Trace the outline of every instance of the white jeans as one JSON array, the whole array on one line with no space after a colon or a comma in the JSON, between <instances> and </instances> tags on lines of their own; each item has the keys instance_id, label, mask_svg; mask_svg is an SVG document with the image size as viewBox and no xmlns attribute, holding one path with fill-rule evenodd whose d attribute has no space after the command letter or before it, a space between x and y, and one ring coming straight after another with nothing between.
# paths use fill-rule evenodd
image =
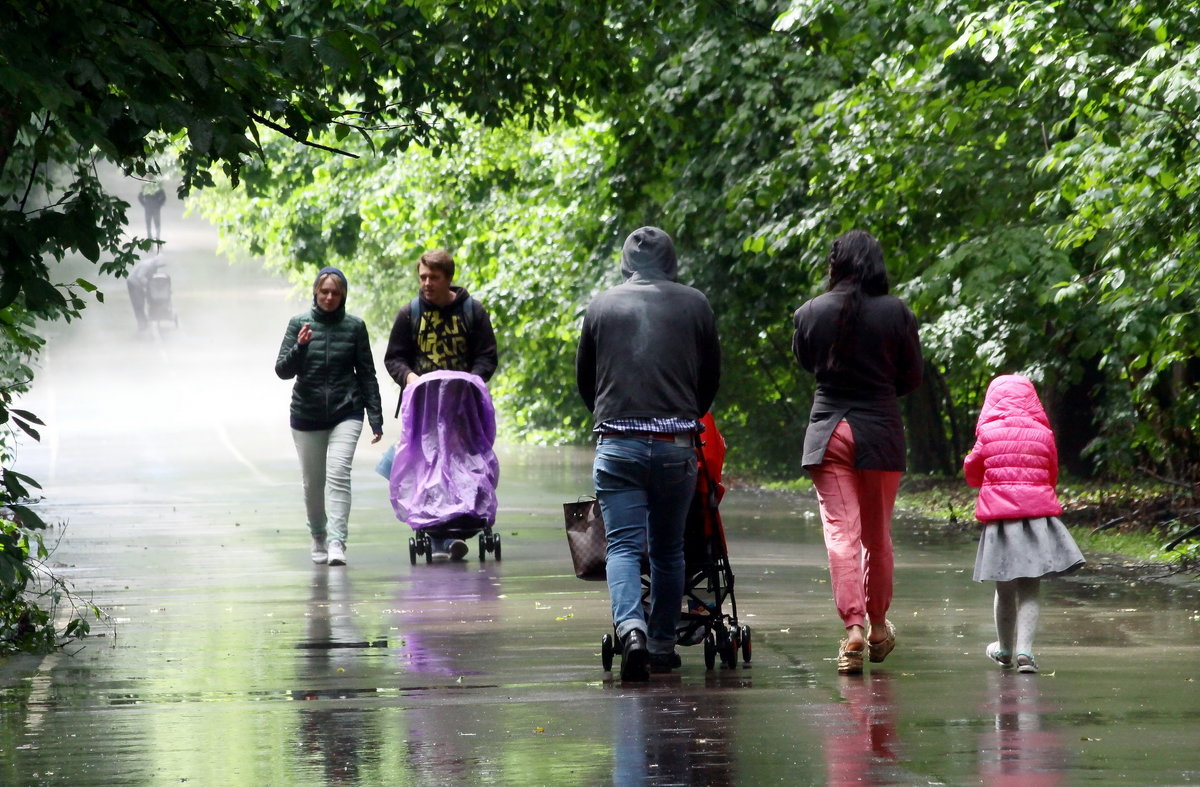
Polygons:
<instances>
[{"instance_id":1,"label":"white jeans","mask_svg":"<svg viewBox=\"0 0 1200 787\"><path fill-rule=\"evenodd\" d=\"M362 420L346 420L329 430L307 431L291 430L301 465L303 491L309 530L313 537L346 542L349 514L351 506L351 470L353 457L363 426Z\"/></svg>"}]
</instances>

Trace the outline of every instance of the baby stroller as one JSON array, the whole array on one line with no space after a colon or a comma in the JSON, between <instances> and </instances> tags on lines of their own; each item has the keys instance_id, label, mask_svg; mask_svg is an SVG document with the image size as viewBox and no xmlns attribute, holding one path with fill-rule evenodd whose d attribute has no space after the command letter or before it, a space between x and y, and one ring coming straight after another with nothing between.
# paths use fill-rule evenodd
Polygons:
<instances>
[{"instance_id":1,"label":"baby stroller","mask_svg":"<svg viewBox=\"0 0 1200 787\"><path fill-rule=\"evenodd\" d=\"M478 534L479 558L482 562L490 551L497 561L501 559L500 536L492 533L497 507L495 492L499 474L498 461L493 450L496 428L494 410L488 390L480 377L465 372L439 371L424 375L404 390L400 413L402 432L389 473L391 501L397 518L409 524L416 532L409 540L410 563L416 564L417 555L424 555L427 563L433 562L433 538L469 539Z\"/></svg>"},{"instance_id":2,"label":"baby stroller","mask_svg":"<svg viewBox=\"0 0 1200 787\"><path fill-rule=\"evenodd\" d=\"M177 329L180 322L172 304L172 286L171 277L160 269L152 274L147 282L146 297L147 319L152 323L172 322Z\"/></svg>"},{"instance_id":3,"label":"baby stroller","mask_svg":"<svg viewBox=\"0 0 1200 787\"><path fill-rule=\"evenodd\" d=\"M677 627L677 645L688 646L703 643L706 669L713 670L718 657L725 668L736 668L739 650L744 663L750 663L752 653L750 627L738 623L734 586L735 577L730 566L719 505L725 490L720 481L726 444L709 412L701 421L705 428L697 454L698 471L696 492L688 515L684 537L685 571L684 601L686 608ZM602 666L606 672L611 670L616 648L615 632L602 636L601 647ZM642 603L645 608L649 603L649 579L644 568L642 582Z\"/></svg>"}]
</instances>

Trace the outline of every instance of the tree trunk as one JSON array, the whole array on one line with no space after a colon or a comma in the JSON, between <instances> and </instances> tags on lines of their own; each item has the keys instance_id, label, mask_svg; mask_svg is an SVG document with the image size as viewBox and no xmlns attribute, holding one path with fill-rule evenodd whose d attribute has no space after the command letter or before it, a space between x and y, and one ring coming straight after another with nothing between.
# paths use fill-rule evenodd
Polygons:
<instances>
[{"instance_id":1,"label":"tree trunk","mask_svg":"<svg viewBox=\"0 0 1200 787\"><path fill-rule=\"evenodd\" d=\"M1095 421L1096 405L1096 389L1103 381L1103 375L1098 364L1098 357L1081 360L1082 378L1057 394L1057 398L1049 394L1043 403L1055 432L1060 467L1073 475L1086 478L1094 477L1097 473L1093 462L1083 456L1084 449L1098 434Z\"/></svg>"},{"instance_id":2,"label":"tree trunk","mask_svg":"<svg viewBox=\"0 0 1200 787\"><path fill-rule=\"evenodd\" d=\"M20 108L12 105L0 104L0 179L3 179L7 164L11 156L16 137L20 124Z\"/></svg>"},{"instance_id":3,"label":"tree trunk","mask_svg":"<svg viewBox=\"0 0 1200 787\"><path fill-rule=\"evenodd\" d=\"M918 389L903 398L902 405L906 423L906 435L909 472L951 475L958 473L958 459L953 448L949 431L953 427L952 418L948 415L943 394L945 386L940 373L926 361L922 381Z\"/></svg>"}]
</instances>

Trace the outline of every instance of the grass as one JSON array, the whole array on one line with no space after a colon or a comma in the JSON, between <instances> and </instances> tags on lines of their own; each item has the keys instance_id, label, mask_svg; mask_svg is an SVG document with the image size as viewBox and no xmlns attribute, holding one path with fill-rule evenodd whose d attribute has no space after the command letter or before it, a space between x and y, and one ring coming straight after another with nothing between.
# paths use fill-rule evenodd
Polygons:
<instances>
[{"instance_id":1,"label":"grass","mask_svg":"<svg viewBox=\"0 0 1200 787\"><path fill-rule=\"evenodd\" d=\"M806 476L802 476L794 479L769 481L754 485L767 490L779 492L792 493L807 493L813 491L813 486L811 480Z\"/></svg>"},{"instance_id":2,"label":"grass","mask_svg":"<svg viewBox=\"0 0 1200 787\"><path fill-rule=\"evenodd\" d=\"M1165 542L1162 538L1143 532L1104 532L1094 533L1089 528L1070 528L1077 543L1085 553L1093 554L1097 553L1118 555L1138 563L1172 564L1181 563L1183 556L1180 552L1165 553L1161 550Z\"/></svg>"}]
</instances>

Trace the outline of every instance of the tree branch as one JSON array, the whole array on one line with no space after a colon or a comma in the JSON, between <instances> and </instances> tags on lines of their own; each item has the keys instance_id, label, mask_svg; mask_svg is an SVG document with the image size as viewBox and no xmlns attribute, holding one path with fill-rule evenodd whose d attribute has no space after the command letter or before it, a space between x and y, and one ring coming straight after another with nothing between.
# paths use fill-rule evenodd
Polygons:
<instances>
[{"instance_id":1,"label":"tree branch","mask_svg":"<svg viewBox=\"0 0 1200 787\"><path fill-rule=\"evenodd\" d=\"M36 179L36 174L39 168L36 157L30 169L29 176L24 193L19 203L20 210L23 212L28 199ZM45 136L49 128L51 121L50 113L47 113L45 120L38 135L39 139Z\"/></svg>"},{"instance_id":2,"label":"tree branch","mask_svg":"<svg viewBox=\"0 0 1200 787\"><path fill-rule=\"evenodd\" d=\"M360 156L351 152L328 146L306 139L299 137L286 128L256 113L250 113L251 118L261 124L284 135L300 144L338 154L355 159L360 158Z\"/></svg>"},{"instance_id":3,"label":"tree branch","mask_svg":"<svg viewBox=\"0 0 1200 787\"><path fill-rule=\"evenodd\" d=\"M1170 551L1186 540L1196 535L1200 534L1200 525L1196 525L1172 540L1164 546L1164 551ZM1194 515L1199 512L1194 511L1189 514Z\"/></svg>"},{"instance_id":4,"label":"tree branch","mask_svg":"<svg viewBox=\"0 0 1200 787\"><path fill-rule=\"evenodd\" d=\"M1166 484L1185 489L1191 490L1193 486L1191 483L1174 479L1167 478L1160 475L1150 468L1142 467L1142 472L1149 477Z\"/></svg>"}]
</instances>

